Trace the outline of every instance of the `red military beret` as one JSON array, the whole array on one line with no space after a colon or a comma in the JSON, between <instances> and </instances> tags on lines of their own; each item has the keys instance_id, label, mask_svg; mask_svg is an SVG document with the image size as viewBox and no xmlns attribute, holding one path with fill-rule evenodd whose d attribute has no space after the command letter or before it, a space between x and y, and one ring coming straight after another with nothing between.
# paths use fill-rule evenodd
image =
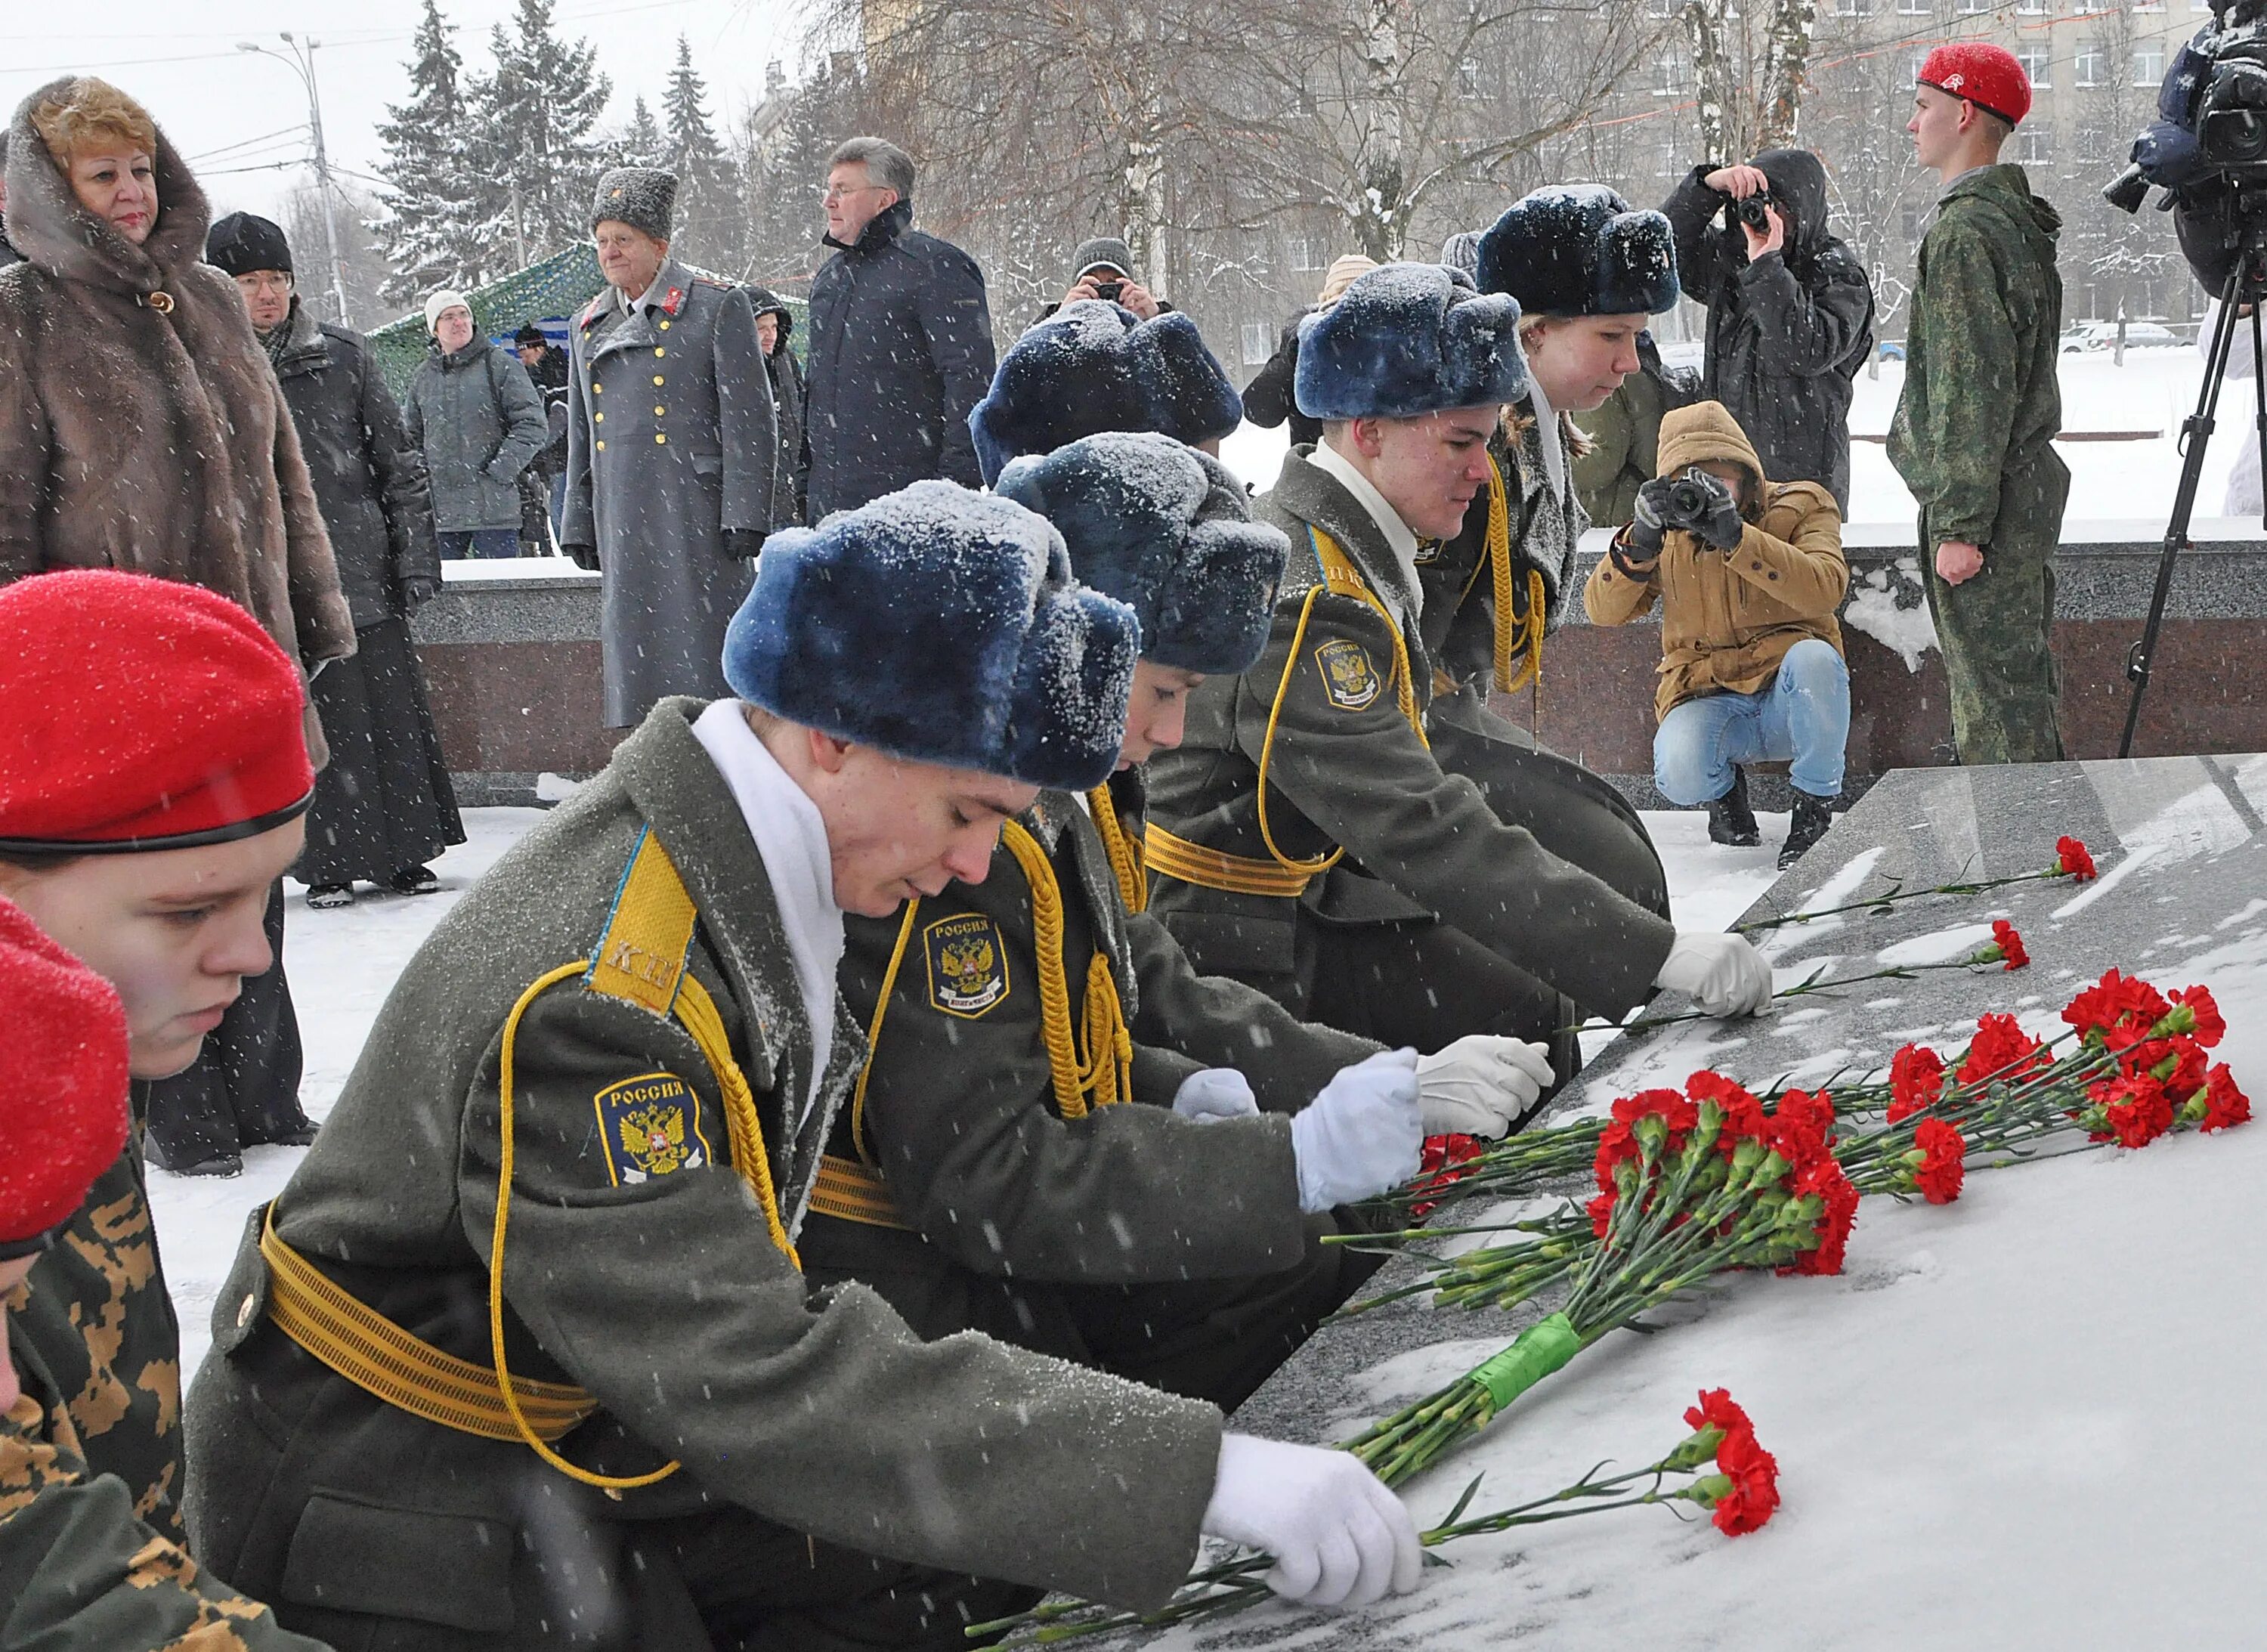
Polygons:
<instances>
[{"instance_id":1,"label":"red military beret","mask_svg":"<svg viewBox=\"0 0 2267 1652\"><path fill-rule=\"evenodd\" d=\"M93 1181L118 1158L128 1133L128 1036L125 1014L115 990L42 932L22 910L0 899L0 1260L35 1252L81 1206Z\"/></svg>"},{"instance_id":2,"label":"red military beret","mask_svg":"<svg viewBox=\"0 0 2267 1652\"><path fill-rule=\"evenodd\" d=\"M2030 111L2033 88L2021 64L2008 50L1988 42L1971 40L1939 46L1928 55L1917 77L1919 82L1970 102L2016 126Z\"/></svg>"},{"instance_id":3,"label":"red military beret","mask_svg":"<svg viewBox=\"0 0 2267 1652\"><path fill-rule=\"evenodd\" d=\"M304 812L314 783L303 728L304 694L297 668L244 607L198 586L104 569L33 575L0 589L0 850L99 853L175 848L255 835Z\"/></svg>"}]
</instances>

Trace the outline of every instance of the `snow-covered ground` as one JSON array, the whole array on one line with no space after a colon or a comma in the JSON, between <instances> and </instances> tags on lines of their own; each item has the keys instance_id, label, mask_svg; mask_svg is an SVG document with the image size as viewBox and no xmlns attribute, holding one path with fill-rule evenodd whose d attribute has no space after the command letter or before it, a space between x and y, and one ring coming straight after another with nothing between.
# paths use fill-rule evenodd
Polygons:
<instances>
[{"instance_id":1,"label":"snow-covered ground","mask_svg":"<svg viewBox=\"0 0 2267 1652\"><path fill-rule=\"evenodd\" d=\"M2064 442L2059 449L2073 476L2065 521L2161 519L2169 510L2182 461L2176 442L2182 421L2191 411L2202 377L2202 362L2194 349L2129 349L2122 367L2108 353L2066 355L2060 358L2065 430L2073 433L2155 433L2149 440ZM1903 363L1882 363L1878 378L1859 373L1852 408L1852 523L1910 527L1916 513L1911 496L1889 462L1880 437L1887 433L1903 381ZM2231 381L2222 399L2218 431L2208 447L2197 510L2200 518L2219 517L2239 444L2252 438L2253 402L2249 381ZM1288 432L1246 425L1226 440L1222 459L1244 481L1263 488L1273 484L1288 444Z\"/></svg>"},{"instance_id":2,"label":"snow-covered ground","mask_svg":"<svg viewBox=\"0 0 2267 1652\"><path fill-rule=\"evenodd\" d=\"M534 809L467 810L468 841L435 863L443 892L418 898L365 894L351 909L310 912L298 885L291 885L284 954L307 1053L301 1098L312 1118L326 1118L396 975L440 916L542 814ZM151 1195L168 1281L180 1318L185 1374L193 1373L209 1347L211 1305L234 1256L249 1211L278 1193L304 1149L264 1147L247 1151L245 1174L234 1179L189 1178L152 1171ZM1765 848L1726 850L1707 843L1703 813L1661 813L1646 817L1664 855L1680 923L1720 928L1728 924L1774 879L1775 845L1785 833L1785 817L1762 816Z\"/></svg>"}]
</instances>

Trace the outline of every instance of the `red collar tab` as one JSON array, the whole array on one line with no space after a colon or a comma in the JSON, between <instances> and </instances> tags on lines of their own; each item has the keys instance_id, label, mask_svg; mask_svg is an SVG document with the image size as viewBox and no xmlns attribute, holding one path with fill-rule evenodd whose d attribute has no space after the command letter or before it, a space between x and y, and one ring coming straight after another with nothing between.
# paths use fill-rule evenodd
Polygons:
<instances>
[{"instance_id":1,"label":"red collar tab","mask_svg":"<svg viewBox=\"0 0 2267 1652\"><path fill-rule=\"evenodd\" d=\"M668 291L660 307L672 317L679 313L685 301L686 294L682 288L672 286Z\"/></svg>"}]
</instances>

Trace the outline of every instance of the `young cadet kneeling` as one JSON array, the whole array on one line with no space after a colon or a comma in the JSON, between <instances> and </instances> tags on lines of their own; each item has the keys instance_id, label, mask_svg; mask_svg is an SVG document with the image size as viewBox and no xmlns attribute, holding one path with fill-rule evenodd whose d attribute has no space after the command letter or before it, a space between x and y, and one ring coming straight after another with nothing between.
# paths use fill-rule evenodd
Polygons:
<instances>
[{"instance_id":1,"label":"young cadet kneeling","mask_svg":"<svg viewBox=\"0 0 2267 1652\"><path fill-rule=\"evenodd\" d=\"M1264 657L1250 672L1207 681L1192 694L1186 741L1152 764L1148 854L1156 908L1197 966L1259 986L1295 1013L1393 1044L1434 1049L1472 1032L1547 1041L1586 1010L1621 1017L1661 985L1690 992L1709 1013L1753 1013L1768 1001L1771 973L1737 936L1684 932L1498 817L1472 780L1448 772L1432 753L1423 718L1434 691L1434 666L1420 628L1417 555L1421 535L1454 534L1488 472L1486 444L1504 406L1527 389L1516 339L1519 305L1441 266L1395 264L1360 277L1333 309L1304 323L1297 384L1301 407L1326 424L1311 458L1295 452L1258 513L1291 536L1292 557Z\"/></svg>"},{"instance_id":2,"label":"young cadet kneeling","mask_svg":"<svg viewBox=\"0 0 2267 1652\"><path fill-rule=\"evenodd\" d=\"M100 1176L127 1149L128 1065L128 1015L115 990L53 941L18 908L0 903L0 1631L8 1645L65 1652L150 1652L193 1647L199 1652L323 1652L315 1643L281 1631L265 1608L203 1575L180 1546L136 1515L133 1493L117 1476L90 1472L67 1399L71 1397L11 1308L35 1262L60 1240Z\"/></svg>"},{"instance_id":3,"label":"young cadet kneeling","mask_svg":"<svg viewBox=\"0 0 2267 1652\"><path fill-rule=\"evenodd\" d=\"M1207 1531L1270 1549L1283 1593L1318 1602L1367 1600L1416 1581L1420 1551L1401 1504L1344 1455L1223 1435L1219 1410L970 1335L925 1344L869 1289L811 1289L796 1252L833 1123L867 1054L835 986L845 911L876 916L987 870L1001 826L1048 785L1097 784L1114 761L1137 640L1125 607L1070 582L1060 538L1021 505L926 481L821 525L774 534L725 645L732 701L661 702L603 771L525 837L440 924L397 982L319 1142L275 1204L256 1213L216 1312L216 1345L190 1395L191 1534L209 1562L273 1600L285 1623L352 1646L811 1648L962 1645L960 1624L1052 1588L1141 1608L1167 1599Z\"/></svg>"},{"instance_id":4,"label":"young cadet kneeling","mask_svg":"<svg viewBox=\"0 0 2267 1652\"><path fill-rule=\"evenodd\" d=\"M812 1276L864 1279L930 1337L969 1327L1229 1407L1244 1399L1359 1281L1361 1259L1321 1243L1331 1208L1389 1190L1416 1173L1421 1135L1450 1128L1500 1135L1551 1077L1544 1049L1486 1038L1423 1061L1295 1018L1253 988L1197 973L1152 917L1137 853L1141 763L1179 742L1186 694L1208 675L1246 670L1263 649L1287 547L1278 530L1251 522L1241 488L1218 461L1163 435L1113 433L1008 463L995 486L1062 532L1075 577L1131 606L1141 622L1141 654L1114 778L1082 795L1052 790L1004 830L987 878L916 900L888 922L853 920L841 980L847 1004L869 1026L872 1054L831 1148L804 1252Z\"/></svg>"}]
</instances>

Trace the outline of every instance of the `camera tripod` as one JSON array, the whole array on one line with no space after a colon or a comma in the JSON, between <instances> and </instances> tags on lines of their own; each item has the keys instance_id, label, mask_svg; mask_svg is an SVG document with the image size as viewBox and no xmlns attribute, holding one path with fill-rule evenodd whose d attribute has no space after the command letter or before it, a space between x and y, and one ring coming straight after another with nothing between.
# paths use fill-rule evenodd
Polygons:
<instances>
[{"instance_id":1,"label":"camera tripod","mask_svg":"<svg viewBox=\"0 0 2267 1652\"><path fill-rule=\"evenodd\" d=\"M2246 216L2243 248L2220 296L2197 409L2183 421L2180 439L2184 460L2163 542L2144 634L2129 650L2126 671L2132 686L2118 757L2130 757L2152 671L2176 560L2183 550L2193 548L2189 534L2207 444L2215 427L2218 402L2240 319L2249 319L2254 365L2255 438L2267 461L2267 356L2263 356L2260 304L2267 296L2267 217Z\"/></svg>"}]
</instances>

